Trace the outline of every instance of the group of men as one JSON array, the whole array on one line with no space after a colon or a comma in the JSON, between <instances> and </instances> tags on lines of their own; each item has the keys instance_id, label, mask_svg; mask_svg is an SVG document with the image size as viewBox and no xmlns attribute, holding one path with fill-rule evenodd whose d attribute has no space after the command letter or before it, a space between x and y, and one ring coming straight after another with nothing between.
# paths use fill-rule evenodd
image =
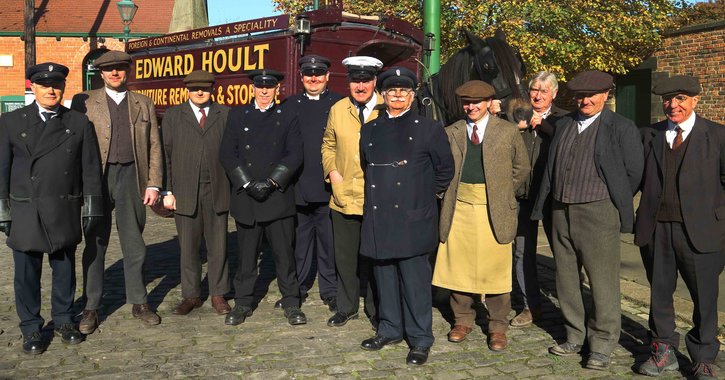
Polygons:
<instances>
[{"instance_id":1,"label":"group of men","mask_svg":"<svg viewBox=\"0 0 725 380\"><path fill-rule=\"evenodd\" d=\"M652 92L661 96L666 121L642 129L606 108L614 77L599 71L583 71L566 83L578 108L569 114L552 104L559 90L555 74L540 72L529 83L529 101L510 102L507 121L491 112L496 90L484 81L469 81L455 89L467 117L445 127L414 112L417 76L405 67L392 67L379 74L384 64L374 57L349 57L342 62L348 71L349 97L328 90L330 60L313 54L298 61L304 92L276 104L282 73L269 69L250 71L254 94L252 103L229 110L210 101L216 78L208 72L194 71L184 79L190 100L167 111L159 129L150 99L125 89L131 58L124 52L109 51L95 61L106 87L74 96L70 111L60 105L68 68L50 62L26 70L37 102L0 118L0 229L6 233L14 255L16 302L26 353L41 354L47 346L41 335L39 272L46 252L53 270L52 314L56 333L68 344L78 343L98 327L105 257L114 209L123 258L127 300L134 316L150 326L161 320L149 307L143 278L145 206L173 211L179 238L182 299L173 312L183 316L202 305L200 244L206 242L210 299L214 309L230 326L242 323L254 313L258 258L264 235L271 248L282 298L276 303L291 326L307 323L301 307L317 274L321 298L333 314L326 324L337 328L358 317L359 295L365 294L365 310L377 334L361 343L363 350L378 350L406 339L410 347L406 362L417 366L426 362L433 342L431 284L448 289L454 322L447 340L461 343L475 326L474 301L482 295L488 310L488 347L496 352L508 348L507 327L528 325L542 316L536 266L537 219L542 221L557 264L556 288L567 334L566 341L548 349L554 355L571 356L586 352L585 367L606 370L620 334L619 233L634 231L652 287L650 322L652 357L636 369L648 376L678 368L672 295L679 270L695 302L694 326L685 338L696 377L711 379L717 350L717 280L725 264L725 128L694 114L701 87L696 77L676 76L657 83ZM78 329L73 322L74 252L84 233L83 265L85 306ZM233 309L223 296L230 291L226 248L227 214L235 219L238 245ZM525 308L510 321L513 273L521 291ZM590 312L584 306L581 267L586 271L593 302ZM633 197L640 189L643 193L635 219Z\"/></svg>"}]
</instances>

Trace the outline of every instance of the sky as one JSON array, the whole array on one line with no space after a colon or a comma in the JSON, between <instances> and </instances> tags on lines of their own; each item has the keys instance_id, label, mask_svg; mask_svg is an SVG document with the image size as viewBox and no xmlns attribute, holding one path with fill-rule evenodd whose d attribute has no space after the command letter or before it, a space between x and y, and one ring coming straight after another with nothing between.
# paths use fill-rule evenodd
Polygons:
<instances>
[{"instance_id":1,"label":"sky","mask_svg":"<svg viewBox=\"0 0 725 380\"><path fill-rule=\"evenodd\" d=\"M272 16L281 13L274 11L274 3L270 0L207 0L209 15L209 25L212 26L240 21Z\"/></svg>"}]
</instances>

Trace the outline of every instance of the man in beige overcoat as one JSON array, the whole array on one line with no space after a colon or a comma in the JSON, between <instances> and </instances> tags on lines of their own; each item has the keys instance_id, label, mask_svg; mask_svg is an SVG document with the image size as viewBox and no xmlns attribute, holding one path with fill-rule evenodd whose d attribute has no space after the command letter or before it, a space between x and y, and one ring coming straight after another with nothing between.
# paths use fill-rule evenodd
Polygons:
<instances>
[{"instance_id":1,"label":"man in beige overcoat","mask_svg":"<svg viewBox=\"0 0 725 380\"><path fill-rule=\"evenodd\" d=\"M440 224L440 242L433 278L433 285L452 290L450 301L455 318L455 323L448 336L450 342L462 342L471 331L475 322L475 312L472 307L474 294L484 294L489 313L488 336L488 345L491 350L500 351L507 347L508 314L511 310L512 268L512 256L511 243L515 237L517 224L517 202L514 194L531 170L526 149L517 127L513 124L490 115L487 110L495 92L492 86L484 82L475 80L464 83L454 91L461 98L467 118L451 125L446 128L455 164L454 178L444 196Z\"/></svg>"}]
</instances>

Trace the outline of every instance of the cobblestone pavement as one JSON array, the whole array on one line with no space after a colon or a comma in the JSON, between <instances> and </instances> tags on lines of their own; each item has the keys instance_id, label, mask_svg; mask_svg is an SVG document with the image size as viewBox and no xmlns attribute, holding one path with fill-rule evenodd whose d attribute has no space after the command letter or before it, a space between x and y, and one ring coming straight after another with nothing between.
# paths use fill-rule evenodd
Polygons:
<instances>
[{"instance_id":1,"label":"cobblestone pavement","mask_svg":"<svg viewBox=\"0 0 725 380\"><path fill-rule=\"evenodd\" d=\"M69 346L54 338L45 354L34 357L21 353L22 339L14 306L12 254L4 244L0 250L0 363L0 379L57 379L86 378L109 379L203 378L286 379L368 378L439 379L488 378L494 379L529 378L547 379L646 378L631 372L635 363L646 359L648 348L645 344L647 309L646 305L623 298L623 331L609 371L584 370L582 357L562 358L547 354L547 348L565 336L556 298L550 259L541 256L540 275L546 300L543 319L531 327L509 330L510 347L502 354L489 351L481 328L475 329L466 341L456 344L447 341L446 335L450 327L444 307L434 309L434 333L437 340L432 349L429 362L421 367L410 367L404 362L408 349L404 343L375 352L360 350L359 343L374 334L366 318L357 319L340 328L327 328L326 321L331 314L323 304L315 287L303 308L309 320L308 324L293 327L287 324L281 311L272 307L280 294L271 275L262 276L260 295L266 294L252 316L243 324L233 327L224 325L223 318L213 312L209 301L186 317L170 313L181 297L178 268L178 249L173 221L150 215L145 236L149 248L146 263L146 278L150 304L159 311L163 321L159 326L146 327L131 317L131 306L125 305L122 265L118 242L114 234L108 251L103 313L100 328L79 345ZM43 279L43 316L49 320L50 269L46 264ZM234 233L229 233L231 266L235 266ZM77 253L78 283L77 298L81 292L80 255L82 244ZM268 256L263 255L263 273L272 273ZM662 378L682 378L682 373L672 372ZM45 327L44 337L52 339L52 327ZM690 368L684 353L679 364L684 368ZM718 369L725 369L721 354Z\"/></svg>"}]
</instances>

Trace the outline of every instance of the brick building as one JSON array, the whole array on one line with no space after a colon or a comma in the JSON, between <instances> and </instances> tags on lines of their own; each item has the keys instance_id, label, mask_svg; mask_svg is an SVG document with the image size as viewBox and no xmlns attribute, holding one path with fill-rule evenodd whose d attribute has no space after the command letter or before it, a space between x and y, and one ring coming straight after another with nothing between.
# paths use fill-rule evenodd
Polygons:
<instances>
[{"instance_id":1,"label":"brick building","mask_svg":"<svg viewBox=\"0 0 725 380\"><path fill-rule=\"evenodd\" d=\"M73 95L86 89L98 87L100 78L90 64L98 56L107 50L123 50L124 27L116 6L117 1L103 0L35 0L36 40L36 62L52 61L66 65L70 68L64 101L69 101ZM22 99L25 87L24 40L24 1L9 1L0 10L0 102ZM168 33L174 6L174 0L134 0L138 10L130 26L130 38L144 38Z\"/></svg>"}]
</instances>

